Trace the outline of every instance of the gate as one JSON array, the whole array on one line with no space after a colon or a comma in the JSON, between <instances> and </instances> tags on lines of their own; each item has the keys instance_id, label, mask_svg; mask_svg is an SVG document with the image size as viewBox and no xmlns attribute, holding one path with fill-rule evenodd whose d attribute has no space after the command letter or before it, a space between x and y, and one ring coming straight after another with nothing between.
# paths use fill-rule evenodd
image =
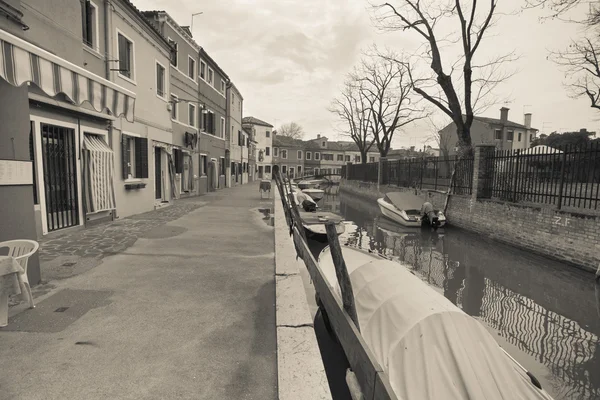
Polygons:
<instances>
[{"instance_id":1,"label":"gate","mask_svg":"<svg viewBox=\"0 0 600 400\"><path fill-rule=\"evenodd\" d=\"M79 210L77 180L77 172L75 137L75 133L73 129L42 123L41 128L44 180L44 185L46 204L47 225L48 231L54 231L65 228L79 225Z\"/></svg>"}]
</instances>

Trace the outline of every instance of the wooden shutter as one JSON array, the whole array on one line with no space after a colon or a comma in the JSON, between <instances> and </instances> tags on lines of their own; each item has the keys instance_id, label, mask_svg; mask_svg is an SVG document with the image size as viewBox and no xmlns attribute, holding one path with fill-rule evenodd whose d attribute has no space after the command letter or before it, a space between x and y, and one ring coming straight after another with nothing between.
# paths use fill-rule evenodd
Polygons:
<instances>
[{"instance_id":1,"label":"wooden shutter","mask_svg":"<svg viewBox=\"0 0 600 400\"><path fill-rule=\"evenodd\" d=\"M148 139L136 137L135 140L135 150L136 172L136 178L148 178Z\"/></svg>"},{"instance_id":2,"label":"wooden shutter","mask_svg":"<svg viewBox=\"0 0 600 400\"><path fill-rule=\"evenodd\" d=\"M127 135L123 134L122 134L121 147L122 145L122 175L123 179L128 179L129 169L128 167L130 158L129 137Z\"/></svg>"}]
</instances>

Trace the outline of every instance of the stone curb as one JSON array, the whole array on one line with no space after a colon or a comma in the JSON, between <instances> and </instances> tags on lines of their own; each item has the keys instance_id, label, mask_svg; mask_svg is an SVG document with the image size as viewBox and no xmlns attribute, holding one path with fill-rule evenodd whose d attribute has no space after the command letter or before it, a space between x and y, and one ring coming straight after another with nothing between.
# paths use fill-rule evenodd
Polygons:
<instances>
[{"instance_id":1,"label":"stone curb","mask_svg":"<svg viewBox=\"0 0 600 400\"><path fill-rule=\"evenodd\" d=\"M275 254L276 268L276 316L277 338L278 380L278 396L279 400L314 399L332 399L328 382L310 314L303 281L300 272L300 268L306 268L302 260L296 258L296 252L293 241L290 235L279 193L275 189L274 202Z\"/></svg>"}]
</instances>

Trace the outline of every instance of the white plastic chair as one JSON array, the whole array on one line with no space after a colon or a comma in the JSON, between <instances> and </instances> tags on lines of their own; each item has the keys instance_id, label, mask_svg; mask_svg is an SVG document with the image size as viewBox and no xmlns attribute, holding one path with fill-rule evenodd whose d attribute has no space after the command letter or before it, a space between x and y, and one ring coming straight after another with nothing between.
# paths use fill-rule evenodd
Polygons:
<instances>
[{"instance_id":1,"label":"white plastic chair","mask_svg":"<svg viewBox=\"0 0 600 400\"><path fill-rule=\"evenodd\" d=\"M27 275L28 259L39 249L39 245L36 241L23 239L21 240L13 240L0 242L0 249L7 248L9 249L7 256L12 257L20 264L24 271L25 272L21 275L25 288L27 297L29 302L30 308L34 308L35 307L31 290Z\"/></svg>"}]
</instances>

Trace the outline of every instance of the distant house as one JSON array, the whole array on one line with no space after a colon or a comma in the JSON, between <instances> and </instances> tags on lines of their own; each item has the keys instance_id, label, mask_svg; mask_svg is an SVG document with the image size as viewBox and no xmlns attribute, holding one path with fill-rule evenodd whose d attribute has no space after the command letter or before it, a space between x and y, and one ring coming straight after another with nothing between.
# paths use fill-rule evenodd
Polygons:
<instances>
[{"instance_id":1,"label":"distant house","mask_svg":"<svg viewBox=\"0 0 600 400\"><path fill-rule=\"evenodd\" d=\"M304 169L305 149L305 144L303 141L280 135L274 134L273 137L273 154L272 161L273 167L278 166L282 174L289 174L289 176L294 177L303 176Z\"/></svg>"},{"instance_id":2,"label":"distant house","mask_svg":"<svg viewBox=\"0 0 600 400\"><path fill-rule=\"evenodd\" d=\"M532 142L536 137L538 130L531 127L531 122L532 114L528 113L524 114L524 120L523 124L511 121L508 118L509 108L503 107L500 110L500 119L476 116L471 127L471 139L473 145L482 144L494 144L498 150L508 150L525 149L529 148ZM442 153L446 153L451 156L456 154L458 149L458 139L456 131L456 125L451 123L439 132L441 149Z\"/></svg>"},{"instance_id":3,"label":"distant house","mask_svg":"<svg viewBox=\"0 0 600 400\"><path fill-rule=\"evenodd\" d=\"M256 143L256 171L258 179L270 179L272 171L272 143L273 139L272 137L273 125L252 116L242 118L242 125L245 130L251 132L253 139Z\"/></svg>"}]
</instances>

